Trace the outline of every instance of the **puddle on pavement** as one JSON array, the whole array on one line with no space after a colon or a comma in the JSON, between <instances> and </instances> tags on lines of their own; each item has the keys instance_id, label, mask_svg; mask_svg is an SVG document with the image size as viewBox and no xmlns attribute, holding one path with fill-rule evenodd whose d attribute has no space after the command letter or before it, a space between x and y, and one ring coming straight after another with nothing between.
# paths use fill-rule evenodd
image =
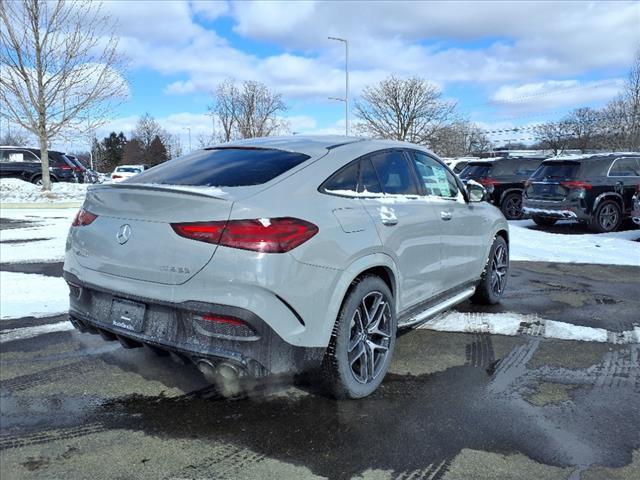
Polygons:
<instances>
[{"instance_id":1,"label":"puddle on pavement","mask_svg":"<svg viewBox=\"0 0 640 480\"><path fill-rule=\"evenodd\" d=\"M414 375L389 374L377 392L369 398L353 401L334 401L314 392L307 380L298 382L298 390L267 384L263 392L258 391L247 398L233 401L220 398L211 386L177 397L133 395L113 400L91 409L75 435L92 434L91 428L130 430L165 439L196 439L207 442L226 442L287 463L306 466L314 473L331 478L350 478L371 469L410 472L451 461L463 448L504 453L519 452L538 462L561 467L596 464L618 468L630 463L632 449L640 447L640 382L637 344L601 354L595 365L573 370L543 365L533 369L528 364L545 340L533 339L514 348L503 359L495 359L490 335L468 335L470 342L463 353L468 364L448 368L439 372ZM532 404L529 398L544 389L544 383L565 384L571 391L570 398L560 402L545 402L543 406ZM50 424L47 438L54 441L56 437Z\"/></svg>"}]
</instances>

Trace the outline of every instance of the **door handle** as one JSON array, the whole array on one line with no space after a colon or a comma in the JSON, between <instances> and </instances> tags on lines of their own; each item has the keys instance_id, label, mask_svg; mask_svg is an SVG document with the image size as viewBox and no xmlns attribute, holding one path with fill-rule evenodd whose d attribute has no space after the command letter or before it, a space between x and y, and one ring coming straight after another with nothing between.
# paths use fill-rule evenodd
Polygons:
<instances>
[{"instance_id":1,"label":"door handle","mask_svg":"<svg viewBox=\"0 0 640 480\"><path fill-rule=\"evenodd\" d=\"M445 221L447 221L451 220L452 216L452 212L446 211L441 211L441 219Z\"/></svg>"},{"instance_id":2,"label":"door handle","mask_svg":"<svg viewBox=\"0 0 640 480\"><path fill-rule=\"evenodd\" d=\"M391 226L395 225L398 223L398 219L395 217L383 217L382 219L381 217L381 221L384 225Z\"/></svg>"}]
</instances>

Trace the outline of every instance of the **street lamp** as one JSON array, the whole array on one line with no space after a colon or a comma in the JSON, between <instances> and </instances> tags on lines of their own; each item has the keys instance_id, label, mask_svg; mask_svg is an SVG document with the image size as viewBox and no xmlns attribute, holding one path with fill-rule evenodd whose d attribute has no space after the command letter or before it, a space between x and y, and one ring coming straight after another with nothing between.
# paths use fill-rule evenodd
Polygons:
<instances>
[{"instance_id":1,"label":"street lamp","mask_svg":"<svg viewBox=\"0 0 640 480\"><path fill-rule=\"evenodd\" d=\"M349 57L349 53L348 40L343 38L329 36L328 39L337 41L345 43L345 94L344 98L339 98L331 97L328 99L342 101L345 103L345 133L348 137L349 133L349 71L348 67Z\"/></svg>"}]
</instances>

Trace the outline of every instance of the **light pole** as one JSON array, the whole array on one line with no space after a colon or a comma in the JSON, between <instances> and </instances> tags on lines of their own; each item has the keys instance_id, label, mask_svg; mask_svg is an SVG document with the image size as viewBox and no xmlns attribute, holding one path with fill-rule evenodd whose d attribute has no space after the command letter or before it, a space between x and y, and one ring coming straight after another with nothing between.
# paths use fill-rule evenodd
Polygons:
<instances>
[{"instance_id":1,"label":"light pole","mask_svg":"<svg viewBox=\"0 0 640 480\"><path fill-rule=\"evenodd\" d=\"M345 95L343 99L332 97L329 98L333 100L343 101L345 104L345 133L348 137L349 133L349 70L348 66L349 60L349 51L348 40L343 38L329 36L328 39L337 41L345 43Z\"/></svg>"}]
</instances>

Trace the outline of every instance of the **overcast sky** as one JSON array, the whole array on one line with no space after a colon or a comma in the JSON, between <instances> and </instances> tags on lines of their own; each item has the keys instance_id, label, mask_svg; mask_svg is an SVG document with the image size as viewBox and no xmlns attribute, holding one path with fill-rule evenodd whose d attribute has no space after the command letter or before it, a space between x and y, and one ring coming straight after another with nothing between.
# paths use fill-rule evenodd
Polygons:
<instances>
[{"instance_id":1,"label":"overcast sky","mask_svg":"<svg viewBox=\"0 0 640 480\"><path fill-rule=\"evenodd\" d=\"M302 133L343 133L344 106L326 97L344 95L344 47L326 36L346 37L350 40L351 97L357 97L362 88L391 74L422 77L442 87L444 97L457 100L461 113L489 129L551 120L578 106L601 106L617 94L640 44L640 2L505 2L387 2L379 1L333 2L286 2L114 1L105 3L104 9L117 20L121 51L130 59L130 100L120 108L115 119L104 129L122 130L128 135L140 113L149 112L171 132L182 136L184 147L187 142L186 126L191 128L194 149L197 134L211 132L211 118L205 115L211 89L227 76L241 80L257 80L282 93L290 109L287 115L294 131Z\"/></svg>"}]
</instances>

